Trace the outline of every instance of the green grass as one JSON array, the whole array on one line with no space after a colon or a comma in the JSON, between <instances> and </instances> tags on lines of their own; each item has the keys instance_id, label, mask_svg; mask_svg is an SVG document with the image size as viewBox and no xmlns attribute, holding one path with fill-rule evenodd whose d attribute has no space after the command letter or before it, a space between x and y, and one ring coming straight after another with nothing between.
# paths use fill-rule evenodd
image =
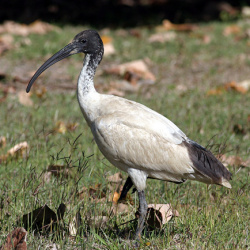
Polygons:
<instances>
[{"instance_id":1,"label":"green grass","mask_svg":"<svg viewBox=\"0 0 250 250\"><path fill-rule=\"evenodd\" d=\"M16 94L10 94L5 102L0 103L0 136L6 136L7 146L0 148L0 155L6 154L7 150L22 141L27 141L30 147L28 158L9 159L0 163L0 241L3 242L7 234L17 225L17 221L24 215L45 204L55 211L62 202L67 206L64 222L59 231L38 235L29 230L27 243L30 249L45 248L54 243L64 249L80 248L89 249L128 249L132 246L126 237L135 230L136 222L132 221L138 205L136 194L132 195L135 205L130 207L130 211L123 215L110 215L111 202L107 200L99 204L87 197L80 201L77 192L83 188L100 184L100 190L108 193L108 181L105 177L118 171L100 153L86 124L79 109L75 92L48 92L41 98L31 95L35 106L27 107L20 105ZM205 146L212 147L212 151L216 154L221 151L228 155L237 155L245 160L249 155L249 92L245 95L232 91L216 96L208 96L207 91L230 80L243 80L249 78L249 58L239 61L239 56L247 53L249 49L245 37L236 42L233 36L225 37L221 34L228 23L202 24L198 32L211 35L212 39L210 44L201 44L195 34L178 34L176 41L160 44L148 44L147 39L154 31L146 28L141 28L141 39L129 35L125 38L117 36L118 31L112 30L108 33L113 37L117 53L112 57L104 58L100 67L113 63L119 63L148 57L152 62L152 71L158 76L156 84L147 90L152 94L147 98L143 90L125 97L144 104L169 118L192 139ZM175 218L160 231L147 232L142 240L142 250L150 241L149 249L243 249L249 247L249 169L235 166L228 166L233 175L232 190L217 186L212 186L190 181L180 185L154 180L147 180L146 196L148 203L171 203L181 216ZM14 64L27 61L38 64L68 43L75 34L85 28L68 26L57 32L51 32L44 36L34 35L29 36L32 42L31 46L22 45L20 49L11 51L5 54L5 59ZM48 183L43 180L49 164L62 164L66 167L70 167L70 177L66 179L64 174L57 178L53 177ZM79 208L82 218L82 233L73 239L69 234L68 227ZM66 73L76 82L78 73L74 66L82 63L82 56L76 56L66 61L69 69ZM68 123L80 123L76 130L61 134L54 131L57 121ZM86 219L101 215L109 216L107 224L100 228ZM106 84L116 77L101 75L96 77L96 81ZM244 133L234 131L234 126L239 124L244 129ZM181 84L186 85L187 89L182 92L176 87ZM238 69L243 73L239 76L235 75ZM18 42L23 38L17 37ZM125 172L122 177L127 178ZM45 73L44 78L49 80ZM8 82L3 83L7 86Z\"/></svg>"}]
</instances>

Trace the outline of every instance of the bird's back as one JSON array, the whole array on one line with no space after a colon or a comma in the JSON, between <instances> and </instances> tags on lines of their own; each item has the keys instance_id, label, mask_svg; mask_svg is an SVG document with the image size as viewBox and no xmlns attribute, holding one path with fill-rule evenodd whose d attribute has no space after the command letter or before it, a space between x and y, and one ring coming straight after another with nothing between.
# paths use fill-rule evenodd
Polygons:
<instances>
[{"instance_id":1,"label":"bird's back","mask_svg":"<svg viewBox=\"0 0 250 250\"><path fill-rule=\"evenodd\" d=\"M148 177L175 182L182 182L186 179L196 180L207 183L214 183L230 187L229 181L231 177L230 173L215 157L212 153L196 143L192 141L172 122L163 116L141 104L118 97L107 95L100 95L101 101L98 111L99 113L90 125L95 139L100 149L107 159L114 165L122 170L126 171L130 168L138 169L144 172Z\"/></svg>"}]
</instances>

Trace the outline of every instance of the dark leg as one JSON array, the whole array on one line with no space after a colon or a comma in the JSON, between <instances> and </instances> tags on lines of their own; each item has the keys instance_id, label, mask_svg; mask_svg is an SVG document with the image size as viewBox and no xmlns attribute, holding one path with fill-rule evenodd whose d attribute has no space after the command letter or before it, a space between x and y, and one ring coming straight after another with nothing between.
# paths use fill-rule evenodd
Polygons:
<instances>
[{"instance_id":1,"label":"dark leg","mask_svg":"<svg viewBox=\"0 0 250 250\"><path fill-rule=\"evenodd\" d=\"M147 203L146 202L145 195L144 191L138 191L139 201L139 217L138 224L136 232L135 237L136 240L140 239L142 231L144 227L145 220L148 207Z\"/></svg>"},{"instance_id":2,"label":"dark leg","mask_svg":"<svg viewBox=\"0 0 250 250\"><path fill-rule=\"evenodd\" d=\"M133 185L133 183L130 177L128 177L124 185L119 199L118 202L125 198L128 192L131 188Z\"/></svg>"}]
</instances>

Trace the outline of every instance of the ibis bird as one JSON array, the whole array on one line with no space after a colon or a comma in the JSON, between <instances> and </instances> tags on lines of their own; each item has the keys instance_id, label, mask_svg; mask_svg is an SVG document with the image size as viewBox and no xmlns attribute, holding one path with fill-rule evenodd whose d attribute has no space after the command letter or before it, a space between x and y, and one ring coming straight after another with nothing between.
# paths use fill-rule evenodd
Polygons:
<instances>
[{"instance_id":1,"label":"ibis bird","mask_svg":"<svg viewBox=\"0 0 250 250\"><path fill-rule=\"evenodd\" d=\"M103 43L98 33L93 30L85 30L76 35L72 42L59 51L49 59L39 68L31 79L25 91L29 92L32 85L41 73L57 62L76 53L85 53L83 66L78 79L77 92L77 96L80 107L84 117L93 134L96 143L100 150L110 163L128 174L128 178L122 192L122 196L134 185L138 193L139 201L139 216L138 225L135 234L135 239L139 238L144 227L145 219L148 206L145 198L146 178L152 178L177 183L184 183L187 179L198 181L209 184L216 184L231 188L230 181L232 175L222 163L208 150L186 136L175 124L165 117L145 106L136 102L112 95L101 94L96 91L94 85L94 78L96 70L102 59L104 51Z\"/></svg>"}]
</instances>

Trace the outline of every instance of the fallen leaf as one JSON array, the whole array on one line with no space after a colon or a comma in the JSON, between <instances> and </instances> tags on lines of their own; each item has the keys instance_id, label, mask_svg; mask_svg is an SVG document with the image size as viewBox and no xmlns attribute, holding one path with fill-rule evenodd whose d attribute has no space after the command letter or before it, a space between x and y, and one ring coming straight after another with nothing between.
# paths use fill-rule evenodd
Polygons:
<instances>
[{"instance_id":1,"label":"fallen leaf","mask_svg":"<svg viewBox=\"0 0 250 250\"><path fill-rule=\"evenodd\" d=\"M214 96L221 95L224 91L225 93L225 88L221 86L220 86L218 87L217 87L208 91L207 92L207 96L209 96L216 95Z\"/></svg>"},{"instance_id":2,"label":"fallen leaf","mask_svg":"<svg viewBox=\"0 0 250 250\"><path fill-rule=\"evenodd\" d=\"M66 124L65 122L61 121L57 121L55 126L54 131L58 133L64 134L68 131L74 131L79 125L79 123L68 123Z\"/></svg>"},{"instance_id":3,"label":"fallen leaf","mask_svg":"<svg viewBox=\"0 0 250 250\"><path fill-rule=\"evenodd\" d=\"M28 143L25 141L23 142L22 142L16 145L10 149L8 150L7 155L7 156L16 157L21 156L25 158L26 156L27 158L29 147Z\"/></svg>"},{"instance_id":4,"label":"fallen leaf","mask_svg":"<svg viewBox=\"0 0 250 250\"><path fill-rule=\"evenodd\" d=\"M105 70L106 73L112 74L116 74L122 76L127 80L133 84L136 84L138 81L143 79L145 81L141 83L147 83L152 84L154 83L156 78L155 77L149 70L147 66L143 60L137 60L135 61L134 61L110 67Z\"/></svg>"},{"instance_id":5,"label":"fallen leaf","mask_svg":"<svg viewBox=\"0 0 250 250\"><path fill-rule=\"evenodd\" d=\"M104 44L104 56L108 56L112 55L116 53L116 51L113 44L111 43L107 43L109 44Z\"/></svg>"},{"instance_id":6,"label":"fallen leaf","mask_svg":"<svg viewBox=\"0 0 250 250\"><path fill-rule=\"evenodd\" d=\"M61 121L57 121L56 124L55 129L54 127L54 131L58 133L65 134L67 130L66 124L65 123Z\"/></svg>"},{"instance_id":7,"label":"fallen leaf","mask_svg":"<svg viewBox=\"0 0 250 250\"><path fill-rule=\"evenodd\" d=\"M4 53L6 51L10 50L13 46L13 40L14 40L12 35L8 34L3 34L5 35L0 36L0 55Z\"/></svg>"},{"instance_id":8,"label":"fallen leaf","mask_svg":"<svg viewBox=\"0 0 250 250\"><path fill-rule=\"evenodd\" d=\"M223 31L223 34L224 36L228 36L233 34L233 35L235 34L239 34L241 32L241 28L237 25L231 25L226 27L225 27Z\"/></svg>"},{"instance_id":9,"label":"fallen leaf","mask_svg":"<svg viewBox=\"0 0 250 250\"><path fill-rule=\"evenodd\" d=\"M167 223L173 216L179 216L179 213L175 210L173 210L170 204L149 204L148 206L146 223L148 224L150 228L154 229L156 228L161 229L163 225Z\"/></svg>"},{"instance_id":10,"label":"fallen leaf","mask_svg":"<svg viewBox=\"0 0 250 250\"><path fill-rule=\"evenodd\" d=\"M75 122L76 123L73 122L71 123L67 123L66 126L68 131L75 131L76 129L79 125L79 123Z\"/></svg>"},{"instance_id":11,"label":"fallen leaf","mask_svg":"<svg viewBox=\"0 0 250 250\"><path fill-rule=\"evenodd\" d=\"M149 37L148 41L151 43L156 42L163 43L171 41L174 41L175 40L177 36L176 32L172 31L167 31L169 32L163 32L154 34Z\"/></svg>"},{"instance_id":12,"label":"fallen leaf","mask_svg":"<svg viewBox=\"0 0 250 250\"><path fill-rule=\"evenodd\" d=\"M4 148L6 145L6 137L2 136L0 136L0 148Z\"/></svg>"},{"instance_id":13,"label":"fallen leaf","mask_svg":"<svg viewBox=\"0 0 250 250\"><path fill-rule=\"evenodd\" d=\"M238 83L234 81L227 83L226 82L223 86L219 86L215 88L208 91L207 94L208 96L213 95L220 95L226 91L228 91L232 90L242 94L246 94L250 87L250 80L245 80L243 81Z\"/></svg>"},{"instance_id":14,"label":"fallen leaf","mask_svg":"<svg viewBox=\"0 0 250 250\"><path fill-rule=\"evenodd\" d=\"M172 23L168 20L163 20L163 26L165 30L170 30L181 31L190 32L195 30L199 27L197 25L188 23L182 24L174 24Z\"/></svg>"},{"instance_id":15,"label":"fallen leaf","mask_svg":"<svg viewBox=\"0 0 250 250\"><path fill-rule=\"evenodd\" d=\"M114 193L112 201L115 203L119 203L118 202L120 195L119 193L115 191L115 193Z\"/></svg>"},{"instance_id":16,"label":"fallen leaf","mask_svg":"<svg viewBox=\"0 0 250 250\"><path fill-rule=\"evenodd\" d=\"M1 92L3 92L3 96L0 97L0 103L5 102L5 100L6 100L8 95L8 91L5 89Z\"/></svg>"},{"instance_id":17,"label":"fallen leaf","mask_svg":"<svg viewBox=\"0 0 250 250\"><path fill-rule=\"evenodd\" d=\"M83 187L81 191L78 194L78 195L81 200L85 198L85 197L89 197L97 202L101 202L104 201L100 199L106 199L106 195L105 192L102 191L100 187L101 187L101 184L96 184L95 187L91 187L87 188L88 187Z\"/></svg>"},{"instance_id":18,"label":"fallen leaf","mask_svg":"<svg viewBox=\"0 0 250 250\"><path fill-rule=\"evenodd\" d=\"M59 220L63 219L63 217L66 207L63 203L61 203L56 213L52 210L46 205L43 206L25 215L23 215L22 221L25 229L27 230L31 228L32 230L39 231L46 229L53 229L53 225Z\"/></svg>"},{"instance_id":19,"label":"fallen leaf","mask_svg":"<svg viewBox=\"0 0 250 250\"><path fill-rule=\"evenodd\" d=\"M111 212L114 214L125 214L126 212L126 215L129 211L129 206L128 204L120 203L114 204L114 202L111 208Z\"/></svg>"},{"instance_id":20,"label":"fallen leaf","mask_svg":"<svg viewBox=\"0 0 250 250\"><path fill-rule=\"evenodd\" d=\"M245 79L247 80L244 80L240 82L236 83L237 86L243 89L243 92L247 92L250 88L250 79Z\"/></svg>"},{"instance_id":21,"label":"fallen leaf","mask_svg":"<svg viewBox=\"0 0 250 250\"><path fill-rule=\"evenodd\" d=\"M28 25L24 24L20 24L13 21L6 21L1 25L0 26L0 33L6 33L18 35L23 36L27 36L32 33L39 34L44 34L50 31L55 30L59 30L59 28L50 24L49 24L38 20Z\"/></svg>"},{"instance_id":22,"label":"fallen leaf","mask_svg":"<svg viewBox=\"0 0 250 250\"><path fill-rule=\"evenodd\" d=\"M112 42L112 38L108 36L101 36L102 42L103 40L104 48L104 56L107 56L115 54L115 49Z\"/></svg>"},{"instance_id":23,"label":"fallen leaf","mask_svg":"<svg viewBox=\"0 0 250 250\"><path fill-rule=\"evenodd\" d=\"M0 30L0 32L3 33L15 34L16 35L27 36L29 34L28 27L28 26L24 24L20 24L13 21L6 21L1 25Z\"/></svg>"},{"instance_id":24,"label":"fallen leaf","mask_svg":"<svg viewBox=\"0 0 250 250\"><path fill-rule=\"evenodd\" d=\"M113 175L107 177L107 179L109 182L116 183L121 183L123 181L122 176L123 175L119 172L117 173L116 173Z\"/></svg>"},{"instance_id":25,"label":"fallen leaf","mask_svg":"<svg viewBox=\"0 0 250 250\"><path fill-rule=\"evenodd\" d=\"M241 13L242 17L246 18L250 18L250 6L245 6L243 7L242 8Z\"/></svg>"},{"instance_id":26,"label":"fallen leaf","mask_svg":"<svg viewBox=\"0 0 250 250\"><path fill-rule=\"evenodd\" d=\"M59 28L52 25L48 23L40 21L41 20L37 20L35 21L28 26L29 30L29 33L41 34L45 34L50 31L55 30L59 30Z\"/></svg>"},{"instance_id":27,"label":"fallen leaf","mask_svg":"<svg viewBox=\"0 0 250 250\"><path fill-rule=\"evenodd\" d=\"M101 36L101 38L103 42L104 46L106 44L108 44L112 42L112 38L110 36L104 35L105 36Z\"/></svg>"},{"instance_id":28,"label":"fallen leaf","mask_svg":"<svg viewBox=\"0 0 250 250\"><path fill-rule=\"evenodd\" d=\"M203 35L205 36L202 36L202 40L203 44L210 44L211 40L211 36L207 35Z\"/></svg>"},{"instance_id":29,"label":"fallen leaf","mask_svg":"<svg viewBox=\"0 0 250 250\"><path fill-rule=\"evenodd\" d=\"M238 156L227 156L223 154L219 155L218 156L218 157L220 160L224 165L224 166L228 166L228 165L232 166L243 167L250 167L250 158L245 161L240 157Z\"/></svg>"},{"instance_id":30,"label":"fallen leaf","mask_svg":"<svg viewBox=\"0 0 250 250\"><path fill-rule=\"evenodd\" d=\"M25 106L33 106L33 102L30 98L31 94L29 93L25 93L27 92L22 90L18 92L18 99L20 103L21 104Z\"/></svg>"},{"instance_id":31,"label":"fallen leaf","mask_svg":"<svg viewBox=\"0 0 250 250\"><path fill-rule=\"evenodd\" d=\"M38 98L42 98L47 92L47 91L46 87L42 86L42 87L37 88L39 87L34 88L34 92L31 93L35 93L35 94Z\"/></svg>"},{"instance_id":32,"label":"fallen leaf","mask_svg":"<svg viewBox=\"0 0 250 250\"><path fill-rule=\"evenodd\" d=\"M57 165L51 164L53 165L49 165L47 169L47 172L49 172L53 175L57 177L61 176L62 175L65 177L63 178L68 178L69 176L69 169L63 165Z\"/></svg>"},{"instance_id":33,"label":"fallen leaf","mask_svg":"<svg viewBox=\"0 0 250 250\"><path fill-rule=\"evenodd\" d=\"M240 124L235 124L233 127L233 132L237 134L243 134L243 135L247 133L246 129L244 129L244 127Z\"/></svg>"},{"instance_id":34,"label":"fallen leaf","mask_svg":"<svg viewBox=\"0 0 250 250\"><path fill-rule=\"evenodd\" d=\"M240 93L244 94L246 93L248 89L244 86L247 86L247 84L241 82L241 84L238 83L234 81L227 83L224 85L224 87L227 91L228 90L233 90ZM249 89L249 84L246 80L246 83L248 83L248 87Z\"/></svg>"},{"instance_id":35,"label":"fallen leaf","mask_svg":"<svg viewBox=\"0 0 250 250\"><path fill-rule=\"evenodd\" d=\"M5 242L1 247L0 249L3 250L9 250L13 249L26 250L27 248L26 239L27 241L27 232L24 228L20 227L19 228L15 228L10 234L8 234Z\"/></svg>"}]
</instances>

